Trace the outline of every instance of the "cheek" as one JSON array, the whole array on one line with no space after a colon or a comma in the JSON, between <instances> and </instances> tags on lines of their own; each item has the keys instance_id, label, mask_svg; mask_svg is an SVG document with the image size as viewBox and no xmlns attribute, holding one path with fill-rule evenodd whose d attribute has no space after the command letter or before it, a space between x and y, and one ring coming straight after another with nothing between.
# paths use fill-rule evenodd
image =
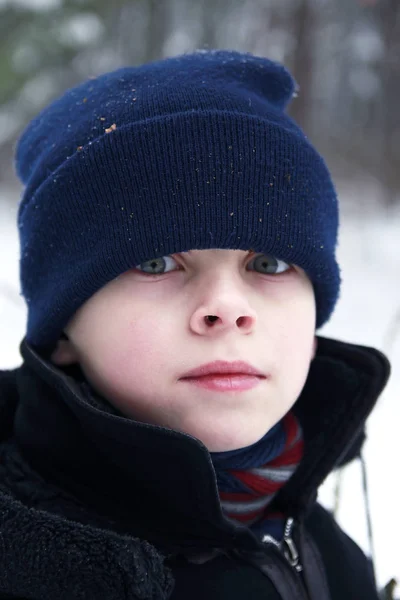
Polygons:
<instances>
[{"instance_id":1,"label":"cheek","mask_svg":"<svg viewBox=\"0 0 400 600\"><path fill-rule=\"evenodd\" d=\"M90 353L90 364L86 363L86 373L101 391L109 396L124 396L148 394L157 389L157 382L164 373L166 378L170 373L171 351L171 339L175 339L171 329L174 327L170 319L161 320L154 314L139 316L133 320L131 311L129 317L120 315L112 320L102 332L102 341L96 352L93 347ZM139 309L136 314L141 315Z\"/></svg>"},{"instance_id":2,"label":"cheek","mask_svg":"<svg viewBox=\"0 0 400 600\"><path fill-rule=\"evenodd\" d=\"M126 326L124 335L126 339L124 345L126 352L124 356L120 356L122 363L127 365L131 368L132 363L134 363L134 369L140 369L145 366L154 378L156 371L163 371L168 363L171 359L171 341L176 335L176 328L172 323L171 319L160 319L155 316L147 316L136 319L130 319Z\"/></svg>"},{"instance_id":3,"label":"cheek","mask_svg":"<svg viewBox=\"0 0 400 600\"><path fill-rule=\"evenodd\" d=\"M303 388L308 375L309 370L312 357L312 352L315 333L315 312L312 307L305 307L308 309L292 313L289 312L285 314L292 317L287 317L282 326L276 341L277 355L279 358L279 363L278 367L280 378L280 385L285 395L296 400Z\"/></svg>"}]
</instances>

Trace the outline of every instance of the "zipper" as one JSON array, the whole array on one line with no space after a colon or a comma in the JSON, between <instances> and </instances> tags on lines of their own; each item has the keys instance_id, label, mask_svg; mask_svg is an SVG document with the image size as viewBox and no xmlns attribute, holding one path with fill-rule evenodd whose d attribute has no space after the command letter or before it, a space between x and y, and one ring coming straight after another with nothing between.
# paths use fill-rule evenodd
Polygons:
<instances>
[{"instance_id":1,"label":"zipper","mask_svg":"<svg viewBox=\"0 0 400 600\"><path fill-rule=\"evenodd\" d=\"M290 565L298 573L303 572L303 567L300 561L300 557L299 552L292 537L292 532L294 525L294 519L290 516L286 521L284 528L284 533L282 541L278 542L274 537L268 534L264 535L261 541L266 544L271 543L279 549Z\"/></svg>"},{"instance_id":2,"label":"zipper","mask_svg":"<svg viewBox=\"0 0 400 600\"><path fill-rule=\"evenodd\" d=\"M261 540L257 539L259 547L258 551L234 548L231 553L257 568L272 581L281 598L287 600L311 600L304 578L303 566L300 561L300 556L296 545L293 540L294 518L288 518L285 523L283 540L279 543L272 535L264 535ZM271 558L265 548L268 545L271 553L275 555L275 560L271 562Z\"/></svg>"},{"instance_id":3,"label":"zipper","mask_svg":"<svg viewBox=\"0 0 400 600\"><path fill-rule=\"evenodd\" d=\"M296 544L294 541L292 536L295 522L292 517L288 517L284 526L284 532L282 540L279 542L272 536L268 534L264 535L261 540L263 544L269 544L275 547L279 553L286 561L289 565L294 576L300 587L302 596L308 600L310 597L304 575L303 566L300 559L300 554Z\"/></svg>"}]
</instances>

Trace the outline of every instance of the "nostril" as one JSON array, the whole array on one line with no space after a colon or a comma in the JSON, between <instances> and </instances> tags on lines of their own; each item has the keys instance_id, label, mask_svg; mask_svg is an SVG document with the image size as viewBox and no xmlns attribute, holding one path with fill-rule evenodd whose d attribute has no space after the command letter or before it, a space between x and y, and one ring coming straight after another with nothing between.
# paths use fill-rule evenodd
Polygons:
<instances>
[{"instance_id":1,"label":"nostril","mask_svg":"<svg viewBox=\"0 0 400 600\"><path fill-rule=\"evenodd\" d=\"M213 315L207 315L206 317L206 321L209 323L211 323L218 319L218 317Z\"/></svg>"}]
</instances>

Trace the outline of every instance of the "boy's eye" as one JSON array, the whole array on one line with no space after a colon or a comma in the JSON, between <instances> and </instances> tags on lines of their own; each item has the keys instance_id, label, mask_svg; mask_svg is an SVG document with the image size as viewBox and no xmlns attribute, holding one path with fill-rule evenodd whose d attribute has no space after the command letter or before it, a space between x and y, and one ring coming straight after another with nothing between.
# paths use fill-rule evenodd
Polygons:
<instances>
[{"instance_id":1,"label":"boy's eye","mask_svg":"<svg viewBox=\"0 0 400 600\"><path fill-rule=\"evenodd\" d=\"M255 256L249 263L253 263L260 272L266 274L279 274L287 271L291 269L291 265L290 265L282 260L278 259L271 255L261 254Z\"/></svg>"},{"instance_id":2,"label":"boy's eye","mask_svg":"<svg viewBox=\"0 0 400 600\"><path fill-rule=\"evenodd\" d=\"M142 271L147 274L154 275L163 274L163 270L169 262L167 261L172 261L176 263L171 256L165 256L163 257L155 258L140 264L135 268Z\"/></svg>"},{"instance_id":3,"label":"boy's eye","mask_svg":"<svg viewBox=\"0 0 400 600\"><path fill-rule=\"evenodd\" d=\"M271 255L259 254L252 258L249 264L253 264L253 265L257 271L263 274L278 274L283 273L291 269L291 265ZM175 260L170 255L162 257L155 258L136 266L136 269L148 275L159 275L168 272L168 266L173 266L177 264Z\"/></svg>"}]
</instances>

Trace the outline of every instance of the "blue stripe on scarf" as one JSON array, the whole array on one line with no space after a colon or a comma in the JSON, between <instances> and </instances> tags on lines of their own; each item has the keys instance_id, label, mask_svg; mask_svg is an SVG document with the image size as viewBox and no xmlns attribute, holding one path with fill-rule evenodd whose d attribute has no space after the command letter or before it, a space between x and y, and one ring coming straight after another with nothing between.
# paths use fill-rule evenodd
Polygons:
<instances>
[{"instance_id":1,"label":"blue stripe on scarf","mask_svg":"<svg viewBox=\"0 0 400 600\"><path fill-rule=\"evenodd\" d=\"M264 465L281 454L284 448L286 441L286 433L283 424L283 419L274 426L259 440L253 444L245 447L223 452L212 452L210 453L216 474L218 489L224 492L249 492L248 488L234 477L233 477L229 471L235 469L244 469L255 468Z\"/></svg>"}]
</instances>

